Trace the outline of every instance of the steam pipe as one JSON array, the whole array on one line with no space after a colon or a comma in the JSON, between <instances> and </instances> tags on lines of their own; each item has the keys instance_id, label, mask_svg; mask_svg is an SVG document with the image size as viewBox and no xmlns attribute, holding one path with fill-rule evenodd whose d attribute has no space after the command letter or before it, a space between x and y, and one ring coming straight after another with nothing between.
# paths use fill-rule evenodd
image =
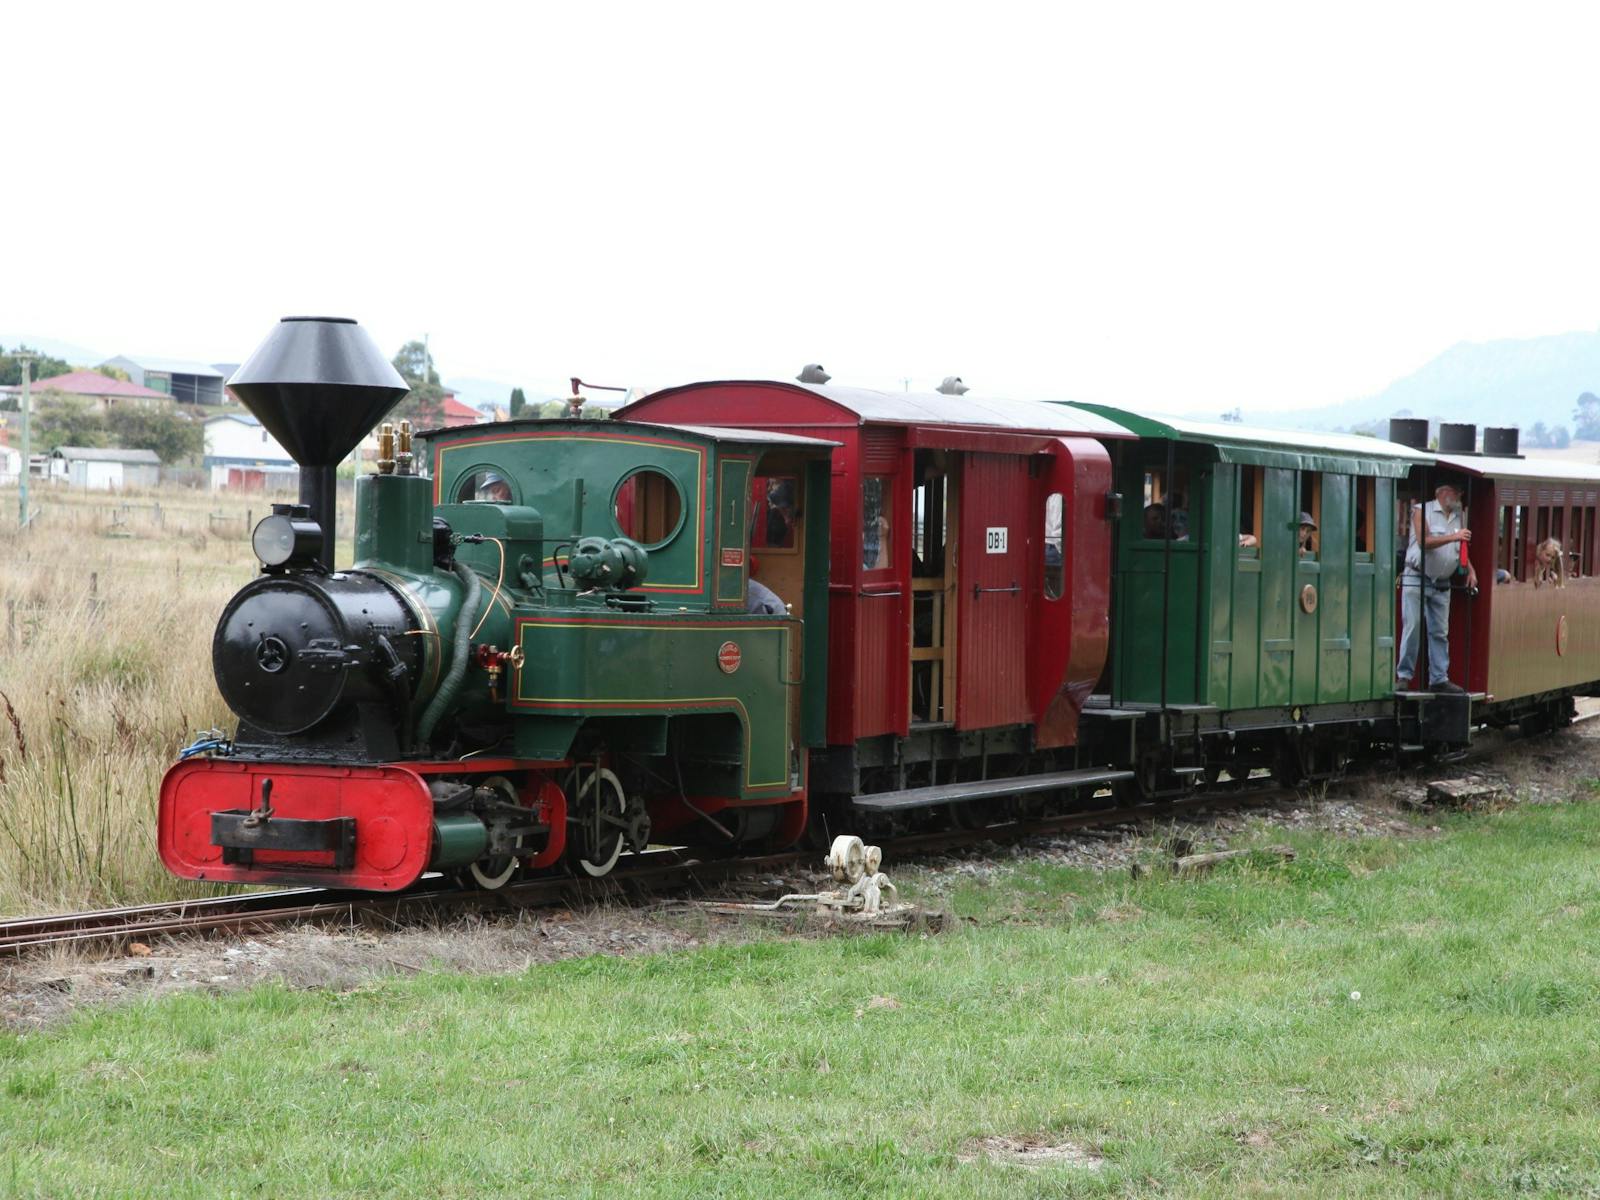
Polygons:
<instances>
[{"instance_id":1,"label":"steam pipe","mask_svg":"<svg viewBox=\"0 0 1600 1200\"><path fill-rule=\"evenodd\" d=\"M456 697L468 666L472 628L477 618L482 589L477 573L457 560L452 568L463 584L465 591L455 627L449 669L419 721L417 739L419 747L425 748L437 724Z\"/></svg>"}]
</instances>

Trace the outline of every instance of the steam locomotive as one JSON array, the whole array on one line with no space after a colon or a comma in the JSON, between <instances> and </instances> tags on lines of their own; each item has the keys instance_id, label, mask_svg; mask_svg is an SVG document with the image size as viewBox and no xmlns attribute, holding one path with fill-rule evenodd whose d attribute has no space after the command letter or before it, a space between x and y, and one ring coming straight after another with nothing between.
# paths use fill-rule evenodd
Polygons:
<instances>
[{"instance_id":1,"label":"steam locomotive","mask_svg":"<svg viewBox=\"0 0 1600 1200\"><path fill-rule=\"evenodd\" d=\"M1431 453L1403 426L1398 441L1212 427L1098 407L865 391L826 382L721 381L657 391L606 420L517 421L426 431L381 426L376 471L356 480L354 562L335 563L335 467L399 400L407 387L354 321L285 317L229 385L301 465L300 504L279 506L252 533L261 573L224 608L212 645L217 687L239 721L233 736L197 742L162 781L158 845L167 868L190 879L400 890L433 871L494 889L523 873L561 867L599 876L652 841L712 850L790 845L817 822L866 831L932 822L984 823L998 816L1235 785L1264 770L1290 783L1333 776L1362 756L1457 752L1483 724L1551 728L1600 685L1599 469L1522 458L1503 432ZM1448 474L1466 494L1481 592L1453 591L1450 662L1464 693L1394 693L1397 557L1406 506ZM1561 588L1535 588L1534 548L1556 538L1573 565ZM782 602L749 612L752 579Z\"/></svg>"}]
</instances>

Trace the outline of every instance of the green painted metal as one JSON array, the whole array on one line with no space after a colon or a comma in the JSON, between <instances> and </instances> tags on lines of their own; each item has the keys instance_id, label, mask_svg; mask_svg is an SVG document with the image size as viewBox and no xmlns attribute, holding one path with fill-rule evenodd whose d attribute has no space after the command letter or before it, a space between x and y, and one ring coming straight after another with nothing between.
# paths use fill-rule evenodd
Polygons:
<instances>
[{"instance_id":1,"label":"green painted metal","mask_svg":"<svg viewBox=\"0 0 1600 1200\"><path fill-rule=\"evenodd\" d=\"M1229 710L1382 699L1393 692L1396 481L1362 472L1363 459L1343 460L1341 471L1321 472L1320 544L1315 557L1299 555L1297 539L1302 471L1262 466L1262 522L1259 548L1239 548L1243 472L1251 466L1217 460L1203 444L1175 443L1174 466L1187 474L1188 541L1171 543L1144 536L1142 496L1145 471L1165 464L1167 441L1153 438L1119 450L1118 490L1126 497L1119 522L1112 657L1114 695L1120 702L1160 703L1162 618L1164 606L1168 704L1206 704ZM1372 547L1358 552L1355 524L1363 480L1370 480ZM1308 584L1316 590L1314 610L1308 613L1301 597Z\"/></svg>"},{"instance_id":2,"label":"green painted metal","mask_svg":"<svg viewBox=\"0 0 1600 1200\"><path fill-rule=\"evenodd\" d=\"M707 485L718 445L710 439L623 423L568 420L465 428L432 432L425 440L433 462L436 503L447 503L477 471L493 470L509 480L515 503L535 509L542 517L548 555L584 536L614 538L628 535L615 518L617 491L631 475L651 467L670 478L680 494L679 520L666 538L648 545L650 569L644 593L702 606L708 600L713 492Z\"/></svg>"},{"instance_id":3,"label":"green painted metal","mask_svg":"<svg viewBox=\"0 0 1600 1200\"><path fill-rule=\"evenodd\" d=\"M608 613L573 611L517 615L517 640L529 664L539 664L539 670L522 670L511 703L514 711L531 715L593 719L644 716L663 712L723 716L725 721L696 723L701 732L685 750L687 759L708 764L743 765L736 781L741 798L789 792L792 761L788 733L797 687L785 682L790 642L798 622L746 614Z\"/></svg>"},{"instance_id":4,"label":"green painted metal","mask_svg":"<svg viewBox=\"0 0 1600 1200\"><path fill-rule=\"evenodd\" d=\"M466 814L438 814L434 821L434 843L429 865L430 870L449 870L467 865L482 856L488 845L488 830L477 817Z\"/></svg>"},{"instance_id":5,"label":"green painted metal","mask_svg":"<svg viewBox=\"0 0 1600 1200\"><path fill-rule=\"evenodd\" d=\"M715 524L717 531L716 581L714 599L717 606L743 607L748 567L746 528L750 506L750 483L752 459L724 454L718 464Z\"/></svg>"},{"instance_id":6,"label":"green painted metal","mask_svg":"<svg viewBox=\"0 0 1600 1200\"><path fill-rule=\"evenodd\" d=\"M478 502L439 505L432 513L449 523L454 534L470 537L480 536L487 540L480 542L463 541L455 547L455 556L485 576L486 586L492 588L498 580L502 586L521 587L524 574L543 585L544 565L543 519L538 511L526 505L502 505Z\"/></svg>"},{"instance_id":7,"label":"green painted metal","mask_svg":"<svg viewBox=\"0 0 1600 1200\"><path fill-rule=\"evenodd\" d=\"M1170 417L1152 417L1105 405L1077 402L1068 405L1112 419L1142 438L1169 439L1203 448L1213 461L1278 467L1294 470L1347 473L1392 478L1404 478L1413 466L1433 463L1433 456L1394 443L1358 435L1269 429L1228 423L1205 423Z\"/></svg>"},{"instance_id":8,"label":"green painted metal","mask_svg":"<svg viewBox=\"0 0 1600 1200\"><path fill-rule=\"evenodd\" d=\"M598 750L682 757L688 793L767 801L787 797L796 785L796 739L820 745L825 736L829 462L818 452L805 465L810 500L804 602L813 637L803 638L800 620L745 614L750 480L767 445L690 430L607 422L557 421L433 431L423 443L435 477L367 476L357 486L357 569L382 579L407 599L421 628L425 660L414 703L424 705L446 671L464 589L459 579L433 564L432 518L437 514L459 535L485 539L457 543L454 555L481 577L486 607L472 643L523 650L523 663L492 697L488 673L473 665L462 684L458 716L488 715L495 704L511 714L513 751L523 757L549 760ZM679 521L649 549L649 574L644 586L622 599L576 588L556 566L577 536L619 537L616 492L631 475L647 467L666 473L680 493ZM449 502L474 475L488 469L510 482L513 503ZM464 829L441 832L441 841L471 837Z\"/></svg>"},{"instance_id":9,"label":"green painted metal","mask_svg":"<svg viewBox=\"0 0 1600 1200\"><path fill-rule=\"evenodd\" d=\"M355 486L356 520L355 555L357 561L388 564L406 573L419 574L431 571L433 558L431 525L433 506L431 481L421 476L368 474L358 478Z\"/></svg>"}]
</instances>

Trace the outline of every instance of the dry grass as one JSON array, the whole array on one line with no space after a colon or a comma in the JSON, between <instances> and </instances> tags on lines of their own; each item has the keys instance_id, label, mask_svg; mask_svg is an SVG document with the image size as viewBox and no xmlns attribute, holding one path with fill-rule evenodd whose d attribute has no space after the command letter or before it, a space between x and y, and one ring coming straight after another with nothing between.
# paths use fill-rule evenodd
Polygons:
<instances>
[{"instance_id":1,"label":"dry grass","mask_svg":"<svg viewBox=\"0 0 1600 1200\"><path fill-rule=\"evenodd\" d=\"M156 802L160 777L196 731L232 723L211 679L210 638L225 601L254 574L247 519L260 519L271 499L174 488L109 496L35 486L31 496L40 513L27 533L18 533L15 488L0 488L0 914L172 897L196 891L165 874L155 851Z\"/></svg>"}]
</instances>

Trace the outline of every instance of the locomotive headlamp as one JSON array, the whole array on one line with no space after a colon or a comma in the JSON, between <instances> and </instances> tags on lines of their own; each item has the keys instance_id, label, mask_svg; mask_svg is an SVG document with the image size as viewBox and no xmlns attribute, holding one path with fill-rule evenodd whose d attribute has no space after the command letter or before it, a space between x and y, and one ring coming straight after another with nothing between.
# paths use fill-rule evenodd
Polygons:
<instances>
[{"instance_id":1,"label":"locomotive headlamp","mask_svg":"<svg viewBox=\"0 0 1600 1200\"><path fill-rule=\"evenodd\" d=\"M265 569L309 566L317 560L322 548L323 534L319 524L311 519L305 506L273 505L273 512L258 523L252 534L252 548Z\"/></svg>"}]
</instances>

